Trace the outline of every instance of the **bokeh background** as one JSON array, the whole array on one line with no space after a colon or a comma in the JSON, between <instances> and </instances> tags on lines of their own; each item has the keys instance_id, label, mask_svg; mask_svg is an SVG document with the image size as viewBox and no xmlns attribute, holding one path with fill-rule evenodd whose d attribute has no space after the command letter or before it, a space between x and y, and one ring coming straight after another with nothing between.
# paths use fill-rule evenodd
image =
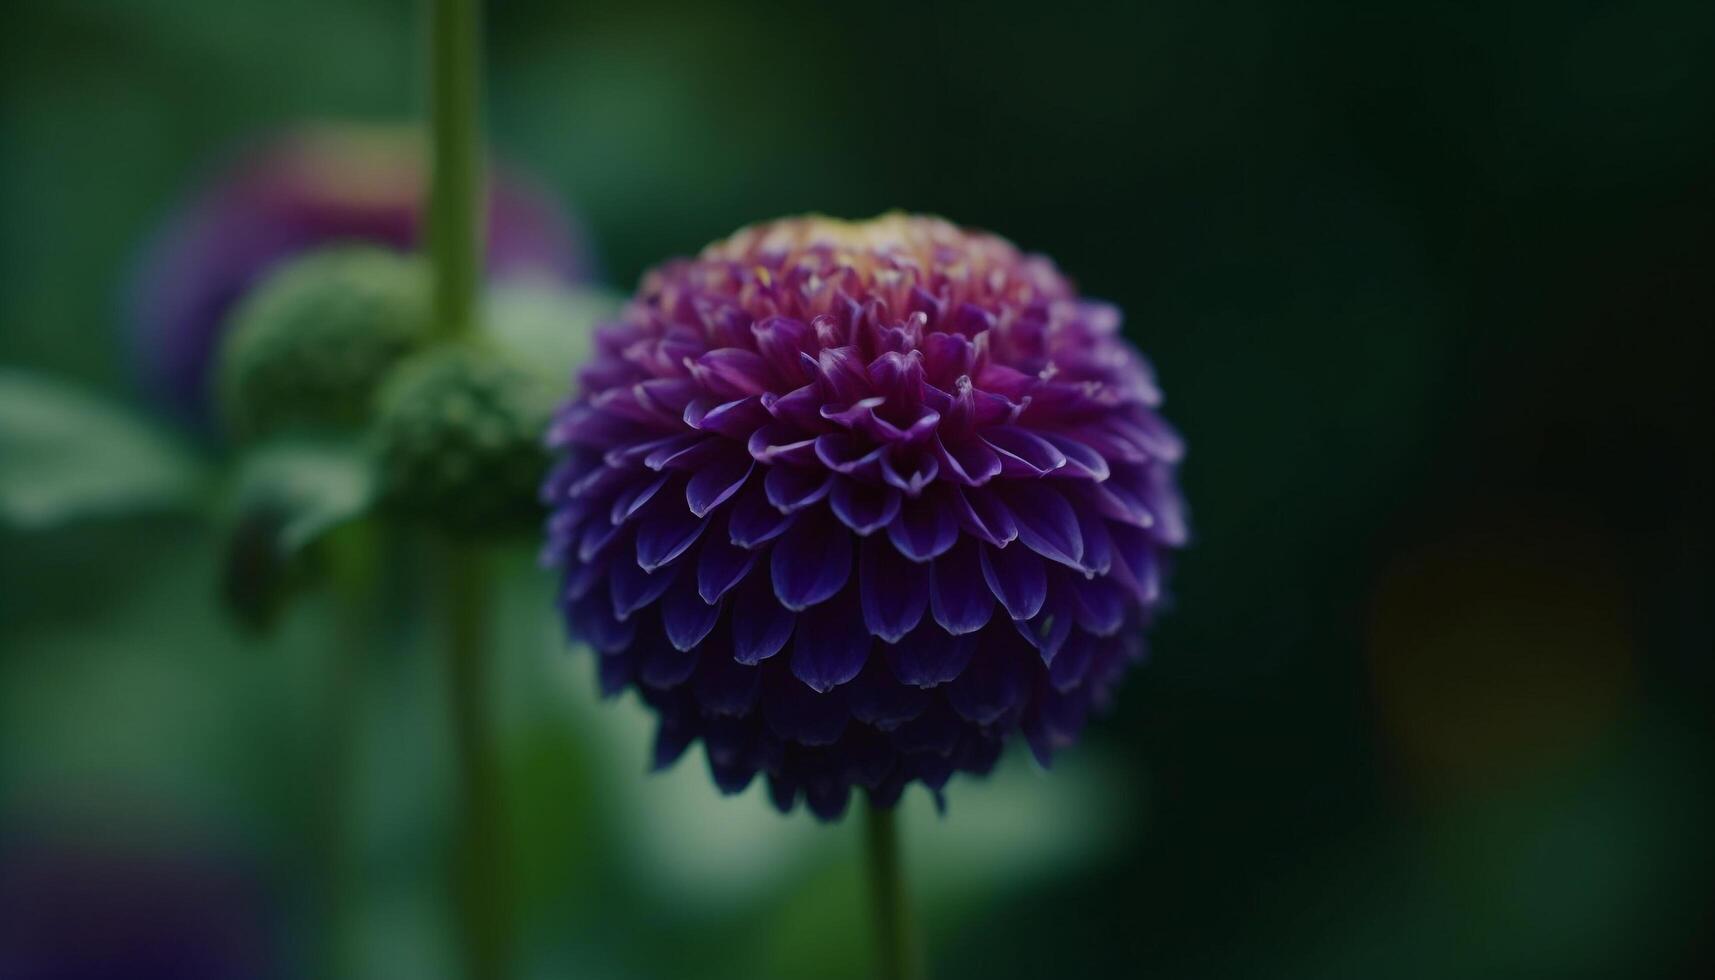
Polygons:
<instances>
[{"instance_id":1,"label":"bokeh background","mask_svg":"<svg viewBox=\"0 0 1715 980\"><path fill-rule=\"evenodd\" d=\"M1197 533L1174 578L1175 606L1112 713L1048 775L1017 752L988 783L954 783L943 818L920 791L907 801L906 849L936 977L1692 977L1715 964L1710 375L1715 316L1715 6L1700 2L1351 5L1327 2L978 3L500 2L490 6L488 123L495 148L532 169L584 219L608 284L628 290L645 267L757 219L812 209L856 218L894 207L935 211L1050 254L1090 293L1115 300L1157 367L1191 451L1183 474ZM204 516L184 514L90 521L42 534L0 529L0 975L10 951L48 947L147 949L188 968L152 975L135 961L98 976L315 976L330 945L350 977L454 977L444 861L452 809L441 670L408 597L389 600L376 644L356 653L328 642L338 603L307 595L266 638L246 633L218 606L220 530ZM406 0L53 0L7 6L0 45L0 366L54 376L145 411L120 333L122 282L148 232L235 144L304 117L399 121L422 111L419 13ZM506 903L526 977L863 977L869 966L856 826L777 817L757 791L722 801L692 757L669 775L644 778L649 724L635 703L597 703L586 653L566 649L527 544L505 557L496 711L515 871Z\"/></svg>"}]
</instances>

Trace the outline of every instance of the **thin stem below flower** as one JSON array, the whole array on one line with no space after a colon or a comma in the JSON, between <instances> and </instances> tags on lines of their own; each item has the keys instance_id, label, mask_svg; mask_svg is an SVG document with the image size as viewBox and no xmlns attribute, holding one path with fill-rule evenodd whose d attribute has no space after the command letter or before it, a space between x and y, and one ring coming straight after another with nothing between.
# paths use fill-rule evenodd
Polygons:
<instances>
[{"instance_id":1,"label":"thin stem below flower","mask_svg":"<svg viewBox=\"0 0 1715 980\"><path fill-rule=\"evenodd\" d=\"M510 973L509 886L500 780L492 744L489 711L489 660L486 650L490 616L486 556L479 545L443 542L444 610L446 616L447 676L460 802L454 873L455 899L470 980L501 980Z\"/></svg>"},{"instance_id":2,"label":"thin stem below flower","mask_svg":"<svg viewBox=\"0 0 1715 980\"><path fill-rule=\"evenodd\" d=\"M926 973L906 899L894 808L882 808L871 805L866 807L866 839L876 946L876 975L883 980L923 980Z\"/></svg>"}]
</instances>

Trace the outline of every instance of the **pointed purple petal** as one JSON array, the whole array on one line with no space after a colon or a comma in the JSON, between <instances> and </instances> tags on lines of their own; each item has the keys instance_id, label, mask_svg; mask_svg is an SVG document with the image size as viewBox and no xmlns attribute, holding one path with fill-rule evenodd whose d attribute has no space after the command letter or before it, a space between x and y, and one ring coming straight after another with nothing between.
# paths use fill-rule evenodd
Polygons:
<instances>
[{"instance_id":1,"label":"pointed purple petal","mask_svg":"<svg viewBox=\"0 0 1715 980\"><path fill-rule=\"evenodd\" d=\"M618 525L623 523L636 515L645 505L649 503L671 478L670 474L662 474L652 481L642 480L618 494L614 499L609 515L611 524Z\"/></svg>"},{"instance_id":2,"label":"pointed purple petal","mask_svg":"<svg viewBox=\"0 0 1715 980\"><path fill-rule=\"evenodd\" d=\"M779 536L792 526L796 519L795 515L783 513L769 502L759 481L753 481L739 493L728 517L728 534L730 542L744 549L754 550Z\"/></svg>"},{"instance_id":3,"label":"pointed purple petal","mask_svg":"<svg viewBox=\"0 0 1715 980\"><path fill-rule=\"evenodd\" d=\"M1046 599L1046 574L1042 559L1035 552L1015 544L1009 547L998 549L985 546L979 548L980 563L984 579L996 597L1005 606L1010 617L1016 620L1027 620L1034 617L1041 609Z\"/></svg>"},{"instance_id":4,"label":"pointed purple petal","mask_svg":"<svg viewBox=\"0 0 1715 980\"><path fill-rule=\"evenodd\" d=\"M959 527L955 504L950 495L953 491L931 489L921 497L904 502L900 512L888 526L888 538L901 554L915 562L929 561L945 553L958 539Z\"/></svg>"},{"instance_id":5,"label":"pointed purple petal","mask_svg":"<svg viewBox=\"0 0 1715 980\"><path fill-rule=\"evenodd\" d=\"M865 484L849 478L835 477L830 498L830 507L840 521L860 535L868 535L890 523L899 512L902 496L894 487Z\"/></svg>"},{"instance_id":6,"label":"pointed purple petal","mask_svg":"<svg viewBox=\"0 0 1715 980\"><path fill-rule=\"evenodd\" d=\"M733 658L742 664L753 665L776 655L784 646L793 633L796 622L795 614L780 606L765 582L753 576L734 593L732 619Z\"/></svg>"},{"instance_id":7,"label":"pointed purple petal","mask_svg":"<svg viewBox=\"0 0 1715 980\"><path fill-rule=\"evenodd\" d=\"M716 603L748 574L759 558L759 553L736 546L718 534L711 534L704 539L700 550L697 572L698 593L704 602L711 604Z\"/></svg>"},{"instance_id":8,"label":"pointed purple petal","mask_svg":"<svg viewBox=\"0 0 1715 980\"><path fill-rule=\"evenodd\" d=\"M844 688L853 717L864 723L885 731L891 730L921 714L929 704L930 696L918 687L900 683L880 658L871 658L859 675Z\"/></svg>"},{"instance_id":9,"label":"pointed purple petal","mask_svg":"<svg viewBox=\"0 0 1715 980\"><path fill-rule=\"evenodd\" d=\"M923 615L929 599L928 572L925 566L905 559L890 545L875 538L867 538L862 541L859 554L861 601L864 621L870 633L889 643L896 642L916 627Z\"/></svg>"},{"instance_id":10,"label":"pointed purple petal","mask_svg":"<svg viewBox=\"0 0 1715 980\"><path fill-rule=\"evenodd\" d=\"M828 745L836 742L845 729L850 716L843 690L837 689L824 693L815 692L787 670L768 670L763 679L762 711L769 728L779 737L805 745Z\"/></svg>"},{"instance_id":11,"label":"pointed purple petal","mask_svg":"<svg viewBox=\"0 0 1715 980\"><path fill-rule=\"evenodd\" d=\"M615 616L624 621L636 611L658 599L673 583L677 575L677 568L665 568L652 572L646 571L634 563L620 561L612 564L609 579L612 608Z\"/></svg>"},{"instance_id":12,"label":"pointed purple petal","mask_svg":"<svg viewBox=\"0 0 1715 980\"><path fill-rule=\"evenodd\" d=\"M971 636L951 636L929 623L924 623L896 644L882 648L892 672L899 682L908 686L927 688L946 683L957 677L969 663L977 648L976 638Z\"/></svg>"},{"instance_id":13,"label":"pointed purple petal","mask_svg":"<svg viewBox=\"0 0 1715 980\"><path fill-rule=\"evenodd\" d=\"M638 527L636 547L637 563L646 570L651 571L675 560L694 544L708 523L708 519L697 517L676 505L668 507L662 507L643 520Z\"/></svg>"},{"instance_id":14,"label":"pointed purple petal","mask_svg":"<svg viewBox=\"0 0 1715 980\"><path fill-rule=\"evenodd\" d=\"M746 455L734 453L713 462L693 475L686 484L686 500L692 515L703 517L737 493L743 486L755 466L755 462Z\"/></svg>"},{"instance_id":15,"label":"pointed purple petal","mask_svg":"<svg viewBox=\"0 0 1715 980\"><path fill-rule=\"evenodd\" d=\"M977 725L993 725L1011 713L1022 708L1029 690L1020 657L1007 645L998 645L979 650L964 671L947 685L947 703L964 719Z\"/></svg>"},{"instance_id":16,"label":"pointed purple petal","mask_svg":"<svg viewBox=\"0 0 1715 980\"><path fill-rule=\"evenodd\" d=\"M749 713L755 705L760 689L762 671L760 667L741 664L726 656L710 655L703 658L693 679L693 687L698 703L707 714L715 716L739 717Z\"/></svg>"},{"instance_id":17,"label":"pointed purple petal","mask_svg":"<svg viewBox=\"0 0 1715 980\"><path fill-rule=\"evenodd\" d=\"M960 635L975 632L990 621L995 603L995 596L984 579L979 552L980 544L969 540L960 542L945 554L935 560L931 567L930 602L934 620L950 634Z\"/></svg>"},{"instance_id":18,"label":"pointed purple petal","mask_svg":"<svg viewBox=\"0 0 1715 980\"><path fill-rule=\"evenodd\" d=\"M966 531L996 547L1003 547L1018 537L1018 531L1011 513L988 488L974 489L951 487L953 511Z\"/></svg>"},{"instance_id":19,"label":"pointed purple petal","mask_svg":"<svg viewBox=\"0 0 1715 980\"><path fill-rule=\"evenodd\" d=\"M850 576L853 557L852 534L825 514L805 515L790 533L775 544L771 558L771 577L775 593L782 605L795 611L823 602L839 592Z\"/></svg>"},{"instance_id":20,"label":"pointed purple petal","mask_svg":"<svg viewBox=\"0 0 1715 980\"><path fill-rule=\"evenodd\" d=\"M1084 547L1077 514L1063 494L1039 481L1008 481L997 490L1003 498L1018 530L1019 541L1045 558L1073 568L1079 568L1083 559Z\"/></svg>"},{"instance_id":21,"label":"pointed purple petal","mask_svg":"<svg viewBox=\"0 0 1715 980\"><path fill-rule=\"evenodd\" d=\"M722 608L703 601L691 576L683 575L666 593L661 602L661 616L666 635L670 643L679 650L691 650L701 643L713 628Z\"/></svg>"},{"instance_id":22,"label":"pointed purple petal","mask_svg":"<svg viewBox=\"0 0 1715 980\"><path fill-rule=\"evenodd\" d=\"M849 681L861 670L868 656L872 638L865 629L855 590L847 590L813 613L800 618L794 638L791 666L794 676L819 693L824 693Z\"/></svg>"},{"instance_id":23,"label":"pointed purple petal","mask_svg":"<svg viewBox=\"0 0 1715 980\"><path fill-rule=\"evenodd\" d=\"M768 500L779 510L786 513L795 512L822 500L832 489L832 477L821 469L784 466L773 466L768 468L764 483Z\"/></svg>"},{"instance_id":24,"label":"pointed purple petal","mask_svg":"<svg viewBox=\"0 0 1715 980\"><path fill-rule=\"evenodd\" d=\"M1032 478L1039 477L1064 467L1068 459L1050 442L1022 427L1006 425L992 427L982 432L982 440L1000 456L1002 475Z\"/></svg>"}]
</instances>

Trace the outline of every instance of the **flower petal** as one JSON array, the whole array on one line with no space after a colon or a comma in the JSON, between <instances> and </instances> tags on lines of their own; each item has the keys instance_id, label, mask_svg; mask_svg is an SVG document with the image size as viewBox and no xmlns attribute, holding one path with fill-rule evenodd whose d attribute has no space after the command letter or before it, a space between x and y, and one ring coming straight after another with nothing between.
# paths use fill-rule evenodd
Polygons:
<instances>
[{"instance_id":1,"label":"flower petal","mask_svg":"<svg viewBox=\"0 0 1715 980\"><path fill-rule=\"evenodd\" d=\"M825 515L808 515L795 526L792 532L775 544L771 558L771 576L776 596L787 609L799 611L827 600L842 588L850 576L853 554L851 533Z\"/></svg>"},{"instance_id":2,"label":"flower petal","mask_svg":"<svg viewBox=\"0 0 1715 980\"><path fill-rule=\"evenodd\" d=\"M904 559L891 545L874 538L866 538L861 544L859 554L859 576L864 624L870 633L889 643L896 642L916 627L923 615L929 600L929 575L924 565Z\"/></svg>"},{"instance_id":3,"label":"flower petal","mask_svg":"<svg viewBox=\"0 0 1715 980\"><path fill-rule=\"evenodd\" d=\"M949 634L961 635L975 632L990 621L995 603L995 595L984 579L980 554L981 545L969 540L960 542L931 564L930 607L935 621Z\"/></svg>"},{"instance_id":4,"label":"flower petal","mask_svg":"<svg viewBox=\"0 0 1715 980\"><path fill-rule=\"evenodd\" d=\"M851 589L812 614L801 618L795 633L791 664L793 674L817 693L825 693L849 681L857 675L867 659L872 639L865 630L858 602Z\"/></svg>"},{"instance_id":5,"label":"flower petal","mask_svg":"<svg viewBox=\"0 0 1715 980\"><path fill-rule=\"evenodd\" d=\"M745 454L731 454L715 461L695 473L686 484L686 500L692 514L698 517L703 517L730 498L741 489L755 467L754 461Z\"/></svg>"},{"instance_id":6,"label":"flower petal","mask_svg":"<svg viewBox=\"0 0 1715 980\"><path fill-rule=\"evenodd\" d=\"M984 579L993 593L1014 620L1027 620L1036 616L1044 604L1047 592L1045 567L1040 557L1029 549L1015 545L1007 548L979 547L980 564Z\"/></svg>"},{"instance_id":7,"label":"flower petal","mask_svg":"<svg viewBox=\"0 0 1715 980\"><path fill-rule=\"evenodd\" d=\"M753 576L734 593L731 621L734 659L742 664L755 665L777 654L785 645L796 625L796 616L779 604L766 584Z\"/></svg>"}]
</instances>

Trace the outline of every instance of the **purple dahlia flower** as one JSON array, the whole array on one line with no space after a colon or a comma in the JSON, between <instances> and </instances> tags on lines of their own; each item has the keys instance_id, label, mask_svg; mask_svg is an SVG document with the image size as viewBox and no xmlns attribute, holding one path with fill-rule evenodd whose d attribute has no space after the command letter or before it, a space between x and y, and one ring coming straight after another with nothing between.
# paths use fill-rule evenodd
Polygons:
<instances>
[{"instance_id":1,"label":"purple dahlia flower","mask_svg":"<svg viewBox=\"0 0 1715 980\"><path fill-rule=\"evenodd\" d=\"M600 329L577 396L559 411L548 441L564 457L543 490L551 510L545 559L563 571L563 606L570 631L596 649L605 693L634 686L660 716L655 763L664 767L700 738L718 787L736 793L762 772L778 807L789 811L800 796L824 820L841 815L853 786L887 807L915 780L938 792L954 771L988 772L1010 733L1020 730L1040 760L1071 741L1144 646L1140 633L1159 601L1163 562L1188 534L1174 473L1183 444L1155 410L1162 400L1147 363L1120 335L1116 308L1082 298L1047 258L1023 255L1007 241L932 218L894 214L858 224L812 217L758 225L649 273L620 321Z\"/></svg>"},{"instance_id":2,"label":"purple dahlia flower","mask_svg":"<svg viewBox=\"0 0 1715 980\"><path fill-rule=\"evenodd\" d=\"M420 134L413 128L325 124L294 129L252 150L184 206L151 243L133 281L129 304L136 355L147 384L170 405L194 417L202 414L208 395L208 374L227 314L234 302L278 262L309 249L339 242L360 242L402 249L414 248L419 236L419 203L426 182ZM503 172L490 185L488 259L491 274L501 278L542 277L575 280L587 274L586 252L574 230L547 194L515 175Z\"/></svg>"}]
</instances>

